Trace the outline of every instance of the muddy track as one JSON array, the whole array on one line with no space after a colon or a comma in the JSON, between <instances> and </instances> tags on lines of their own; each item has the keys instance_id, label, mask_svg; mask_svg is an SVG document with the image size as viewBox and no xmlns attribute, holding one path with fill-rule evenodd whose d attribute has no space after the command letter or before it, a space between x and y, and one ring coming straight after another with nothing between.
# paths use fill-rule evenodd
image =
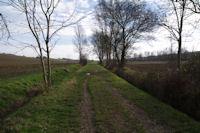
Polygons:
<instances>
[{"instance_id":1,"label":"muddy track","mask_svg":"<svg viewBox=\"0 0 200 133\"><path fill-rule=\"evenodd\" d=\"M88 78L87 78L83 86L83 99L80 105L81 119L81 129L80 133L95 133L96 130L94 122L94 112L92 106L92 101L91 96L88 90Z\"/></svg>"},{"instance_id":2,"label":"muddy track","mask_svg":"<svg viewBox=\"0 0 200 133\"><path fill-rule=\"evenodd\" d=\"M131 103L120 94L117 88L113 88L109 83L104 80L103 79L103 83L105 83L105 84L110 90L115 97L117 97L122 104L127 110L130 113L131 117L132 117L138 120L144 129L147 133L173 133L173 130L170 128L169 127L158 124L156 121L151 119L146 112L145 112L141 109L139 108L135 105Z\"/></svg>"}]
</instances>

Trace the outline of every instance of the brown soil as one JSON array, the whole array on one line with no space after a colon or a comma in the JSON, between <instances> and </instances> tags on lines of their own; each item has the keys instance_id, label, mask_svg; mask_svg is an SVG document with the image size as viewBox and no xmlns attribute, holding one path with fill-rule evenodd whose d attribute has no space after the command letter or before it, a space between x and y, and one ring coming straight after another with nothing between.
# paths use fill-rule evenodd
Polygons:
<instances>
[{"instance_id":1,"label":"brown soil","mask_svg":"<svg viewBox=\"0 0 200 133\"><path fill-rule=\"evenodd\" d=\"M114 88L111 86L105 81L103 81L108 87L114 96L116 96L122 104L127 110L130 113L131 117L132 117L138 120L143 127L146 132L149 133L173 133L173 130L170 128L169 127L158 124L156 121L151 119L146 112L145 112L141 109L139 108L135 105L131 103L126 99L118 92L120 90L116 88Z\"/></svg>"},{"instance_id":2,"label":"brown soil","mask_svg":"<svg viewBox=\"0 0 200 133\"><path fill-rule=\"evenodd\" d=\"M0 80L9 77L17 76L27 74L38 72L42 72L41 71L40 59L36 58L32 58L28 57L19 56L4 54L0 54ZM63 61L56 60L52 60L51 63L52 67L59 67L66 66L70 64L73 64L73 62Z\"/></svg>"},{"instance_id":3,"label":"brown soil","mask_svg":"<svg viewBox=\"0 0 200 133\"><path fill-rule=\"evenodd\" d=\"M92 100L89 92L88 91L88 86L87 88L88 82L88 78L87 78L84 84L83 89L83 99L80 105L81 119L81 129L80 133L95 133L94 115L94 112L92 106Z\"/></svg>"}]
</instances>

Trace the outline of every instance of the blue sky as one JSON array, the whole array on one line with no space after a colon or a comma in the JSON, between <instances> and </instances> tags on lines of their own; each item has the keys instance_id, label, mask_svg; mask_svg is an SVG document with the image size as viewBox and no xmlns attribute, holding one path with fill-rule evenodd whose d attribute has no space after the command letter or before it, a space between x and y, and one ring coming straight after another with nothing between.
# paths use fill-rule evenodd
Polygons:
<instances>
[{"instance_id":1,"label":"blue sky","mask_svg":"<svg viewBox=\"0 0 200 133\"><path fill-rule=\"evenodd\" d=\"M27 43L36 44L35 40L29 30L23 14L19 12L13 8L4 4L0 3L0 8L1 12L5 17L8 22L8 25L12 36L9 40L9 43L11 43L11 45L7 45L7 40L5 40L1 41L0 49L0 53L9 53L28 56L37 56L37 53L36 53L30 48L23 49L23 48L26 42ZM52 51L52 57L57 58L72 58L74 59L78 57L78 56L73 47L74 30L73 26L71 26L66 28L59 32L57 37L55 39L59 39L56 46L55 50ZM77 0L78 5L77 3L76 5L77 11L76 15L77 19L82 15L90 13L94 10L96 3L94 0ZM70 10L73 11L75 6L75 0L62 0L57 9L56 8L56 13L58 16L63 13L69 13L66 11ZM91 29L93 26L93 24L91 20L93 16L94 15L90 14L84 19L79 23L84 27L86 35L89 36L92 34ZM67 49L65 53L63 49ZM22 52L21 49L22 49L24 50Z\"/></svg>"},{"instance_id":2,"label":"blue sky","mask_svg":"<svg viewBox=\"0 0 200 133\"><path fill-rule=\"evenodd\" d=\"M27 27L27 24L24 18L24 14L17 11L11 7L1 4L0 3L0 8L1 12L5 17L7 19L9 28L12 34L12 38L8 41L12 44L7 46L7 40L0 40L0 53L8 53L20 55L31 56L35 57L37 54L33 49L29 48L24 49L24 43L30 43L36 45L35 41L33 37L30 33L30 31ZM51 53L51 57L56 58L68 58L77 59L79 54L77 54L73 45L74 28L72 26L64 29L60 32L57 37L59 40L56 46ZM136 50L133 52L139 53L147 51L154 52L162 50L171 46L171 42L167 38L169 34L162 28L154 32L153 34L157 40L145 42L145 41L135 44ZM97 0L78 0L78 6L77 4L78 12L75 17L79 17L82 15L93 12ZM95 27L95 19L92 13L80 22L85 31L85 34L89 37L92 33L92 31ZM58 17L61 13L66 13L67 10L73 10L73 4L74 0L63 0L58 7L57 12ZM197 30L192 40L188 41L184 43L183 47L187 47L190 51L195 50L200 50L198 43L199 31ZM155 3L162 2L162 0L146 0L149 2L153 2ZM92 53L89 59L94 59L96 58ZM178 47L174 44L174 51Z\"/></svg>"}]
</instances>

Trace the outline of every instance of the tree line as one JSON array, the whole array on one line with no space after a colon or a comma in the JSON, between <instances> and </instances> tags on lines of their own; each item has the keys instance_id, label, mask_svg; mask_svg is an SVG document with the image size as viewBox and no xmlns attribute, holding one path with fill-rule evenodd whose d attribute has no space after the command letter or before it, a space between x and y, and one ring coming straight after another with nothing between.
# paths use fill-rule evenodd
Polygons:
<instances>
[{"instance_id":1,"label":"tree line","mask_svg":"<svg viewBox=\"0 0 200 133\"><path fill-rule=\"evenodd\" d=\"M131 1L109 0L99 0L98 4L96 8L96 19L98 23L98 27L93 34L91 39L92 44L94 48L94 51L99 59L99 63L104 65L108 67L115 65L122 69L124 65L129 54L129 50L131 50L136 42L144 39L149 40L153 37L148 35L148 32L152 32L156 29L161 26L165 28L170 34L171 38L177 42L178 49L177 52L177 68L181 70L181 60L183 37L183 32L185 29L184 25L186 20L194 14L200 14L200 2L197 0L168 0L164 1L168 4L166 7L161 7L153 9L149 7L148 3L141 1L135 0ZM168 18L175 16L172 20Z\"/></svg>"},{"instance_id":2,"label":"tree line","mask_svg":"<svg viewBox=\"0 0 200 133\"><path fill-rule=\"evenodd\" d=\"M156 25L158 21L158 14L149 9L148 9L147 5L143 2L135 1L121 1L115 0L117 1L109 0L111 1L100 0L97 6L96 11L96 17L99 27L99 29L95 31L92 37L92 43L94 47L94 50L98 56L101 65L105 59L105 66L109 67L109 66L113 64L117 64L120 69L124 66L128 52L132 47L132 45L141 39L147 37L146 33L152 31Z\"/></svg>"}]
</instances>

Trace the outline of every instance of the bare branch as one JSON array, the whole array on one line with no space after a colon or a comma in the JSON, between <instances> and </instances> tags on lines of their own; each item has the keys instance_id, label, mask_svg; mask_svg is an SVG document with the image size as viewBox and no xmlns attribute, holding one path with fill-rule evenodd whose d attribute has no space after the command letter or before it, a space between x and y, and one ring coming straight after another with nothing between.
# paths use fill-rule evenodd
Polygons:
<instances>
[{"instance_id":1,"label":"bare branch","mask_svg":"<svg viewBox=\"0 0 200 133\"><path fill-rule=\"evenodd\" d=\"M0 19L1 17L0 23L2 23L1 26L1 31L2 29L1 33L2 31L2 36L4 36L4 29L6 31L7 35L7 39L10 38L10 32L8 28L8 26L6 20L2 14L0 12Z\"/></svg>"}]
</instances>

